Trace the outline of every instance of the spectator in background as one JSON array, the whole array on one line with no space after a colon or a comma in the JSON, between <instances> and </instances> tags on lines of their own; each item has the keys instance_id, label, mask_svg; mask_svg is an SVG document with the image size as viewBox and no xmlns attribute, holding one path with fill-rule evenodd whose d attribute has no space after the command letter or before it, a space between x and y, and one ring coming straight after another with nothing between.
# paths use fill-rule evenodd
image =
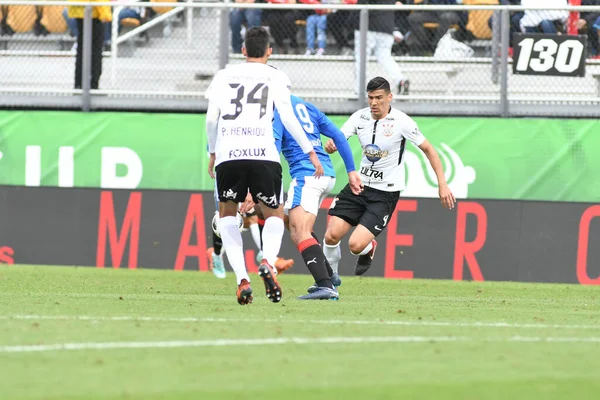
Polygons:
<instances>
[{"instance_id":1,"label":"spectator in background","mask_svg":"<svg viewBox=\"0 0 600 400\"><path fill-rule=\"evenodd\" d=\"M262 9L237 8L239 9L233 9L230 14L230 27L232 36L231 38L232 52L237 54L241 53L242 43L241 33L242 25L245 24L247 29L254 27L260 26L262 21ZM265 3L265 0L235 0L235 3Z\"/></svg>"},{"instance_id":2,"label":"spectator in background","mask_svg":"<svg viewBox=\"0 0 600 400\"><path fill-rule=\"evenodd\" d=\"M580 34L587 34L588 38L588 44L590 51L590 56L594 58L600 57L600 42L599 38L600 26L600 12L580 12L580 18L576 24ZM582 0L581 6L596 6L600 5L600 0Z\"/></svg>"},{"instance_id":3,"label":"spectator in background","mask_svg":"<svg viewBox=\"0 0 600 400\"><path fill-rule=\"evenodd\" d=\"M7 5L0 5L0 35L6 35L10 36L14 34L14 31L7 22L8 14L9 9Z\"/></svg>"},{"instance_id":4,"label":"spectator in background","mask_svg":"<svg viewBox=\"0 0 600 400\"><path fill-rule=\"evenodd\" d=\"M297 31L296 20L306 18L301 14L307 14L301 12L299 13L295 10L268 10L266 20L269 27L270 34L275 42L280 53L285 54L291 51L293 53L298 54ZM268 3L275 4L295 4L297 0L268 0ZM286 44L286 41L289 41L289 48Z\"/></svg>"},{"instance_id":5,"label":"spectator in background","mask_svg":"<svg viewBox=\"0 0 600 400\"><path fill-rule=\"evenodd\" d=\"M515 12L511 10L510 15L510 29L509 34L510 46L512 49L513 43L513 33L517 33L521 32L520 25L520 20L524 17L524 12L520 11ZM499 0L499 5L517 5L515 6L521 5L521 0ZM492 23L493 25L493 17L488 20L488 26L493 30ZM501 18L500 12L496 12L497 17Z\"/></svg>"},{"instance_id":6,"label":"spectator in background","mask_svg":"<svg viewBox=\"0 0 600 400\"><path fill-rule=\"evenodd\" d=\"M410 29L408 19L411 13L410 11L403 10L400 8L401 11L394 11L395 29L393 33L395 43L392 49L393 53L397 55L403 55L407 53L409 49L406 44L406 40L410 34ZM396 1L396 5L400 6L405 5L410 5L414 4L414 0L404 0L400 1Z\"/></svg>"},{"instance_id":7,"label":"spectator in background","mask_svg":"<svg viewBox=\"0 0 600 400\"><path fill-rule=\"evenodd\" d=\"M408 16L408 20L411 34L407 41L411 54L418 55L422 55L435 51L437 44L441 38L449 29L453 25L457 25L461 27L460 31L464 32L468 14L454 11L435 11L425 12L415 11ZM421 5L457 5L456 0L423 0ZM432 39L430 38L428 30L424 25L426 23L437 23L438 27L434 30Z\"/></svg>"},{"instance_id":8,"label":"spectator in background","mask_svg":"<svg viewBox=\"0 0 600 400\"><path fill-rule=\"evenodd\" d=\"M351 55L353 52L349 42L351 33L353 35L352 23L353 17L351 11L337 10L333 10L327 17L329 31L333 36L340 50L340 55ZM342 3L344 4L353 5L357 3L357 0L337 0L338 4Z\"/></svg>"},{"instance_id":9,"label":"spectator in background","mask_svg":"<svg viewBox=\"0 0 600 400\"><path fill-rule=\"evenodd\" d=\"M322 56L325 52L327 37L327 21L328 15L332 10L318 9L313 13L309 14L306 18L306 35L307 49L305 55L313 55ZM319 4L330 3L326 0L299 0L300 3L309 4ZM319 45L318 48L315 52L315 44ZM316 33L316 39L315 36L315 31Z\"/></svg>"},{"instance_id":10,"label":"spectator in background","mask_svg":"<svg viewBox=\"0 0 600 400\"><path fill-rule=\"evenodd\" d=\"M104 38L104 23L109 23L112 19L112 14L110 6L94 6L92 9L92 38L91 43L91 89L98 89L100 77L102 72L102 54ZM84 8L85 7L74 5L84 0L70 0L73 5L68 6L68 17L75 20L77 27L77 44L75 70L75 89L81 89L83 85L82 78L83 50L83 30ZM101 0L90 0L96 2Z\"/></svg>"},{"instance_id":11,"label":"spectator in background","mask_svg":"<svg viewBox=\"0 0 600 400\"><path fill-rule=\"evenodd\" d=\"M79 33L77 19L69 17L68 10L69 7L65 7L63 11L63 16L67 24L67 26L70 32L71 36L78 37ZM110 20L109 22L102 23L103 37L103 46L107 47L110 44L112 31ZM76 41L71 50L76 51L78 46Z\"/></svg>"},{"instance_id":12,"label":"spectator in background","mask_svg":"<svg viewBox=\"0 0 600 400\"><path fill-rule=\"evenodd\" d=\"M118 25L118 31L120 32L122 28L122 21L125 19L133 19L137 20L141 25L149 16L153 12L151 8L145 7L123 7L120 11L117 17ZM150 0L138 0L141 2L147 2Z\"/></svg>"},{"instance_id":13,"label":"spectator in background","mask_svg":"<svg viewBox=\"0 0 600 400\"><path fill-rule=\"evenodd\" d=\"M366 49L368 56L375 55L379 64L383 67L389 79L400 95L408 95L409 91L409 81L391 55L391 50L395 40L393 34L395 26L394 12L390 11L370 11L369 16ZM359 60L360 58L360 37L358 13L356 12L354 40L355 44L355 93L366 90L358 87L358 78L360 70ZM367 4L390 5L396 4L396 0L358 0L357 4Z\"/></svg>"},{"instance_id":14,"label":"spectator in background","mask_svg":"<svg viewBox=\"0 0 600 400\"><path fill-rule=\"evenodd\" d=\"M565 25L569 16L569 12L565 10L525 10L524 16L520 21L521 32L527 32L556 33L565 31ZM521 0L521 5L528 7L551 7L568 6L568 0Z\"/></svg>"}]
</instances>

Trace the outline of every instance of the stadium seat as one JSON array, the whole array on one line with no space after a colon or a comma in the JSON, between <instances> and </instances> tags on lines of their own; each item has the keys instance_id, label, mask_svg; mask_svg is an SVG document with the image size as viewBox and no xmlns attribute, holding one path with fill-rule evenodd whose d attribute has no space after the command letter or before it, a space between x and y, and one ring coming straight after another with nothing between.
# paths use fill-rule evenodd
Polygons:
<instances>
[{"instance_id":1,"label":"stadium seat","mask_svg":"<svg viewBox=\"0 0 600 400\"><path fill-rule=\"evenodd\" d=\"M15 32L22 33L31 31L34 27L37 19L37 14L36 7L32 5L22 5L20 6L12 5L8 7L8 12L7 23Z\"/></svg>"},{"instance_id":2,"label":"stadium seat","mask_svg":"<svg viewBox=\"0 0 600 400\"><path fill-rule=\"evenodd\" d=\"M42 10L42 17L40 23L45 27L48 32L53 33L63 33L67 31L68 27L62 13L64 8L63 6L44 6Z\"/></svg>"},{"instance_id":3,"label":"stadium seat","mask_svg":"<svg viewBox=\"0 0 600 400\"><path fill-rule=\"evenodd\" d=\"M140 20L139 20L135 18L125 18L121 20L121 25L124 27L139 27L140 25Z\"/></svg>"},{"instance_id":4,"label":"stadium seat","mask_svg":"<svg viewBox=\"0 0 600 400\"><path fill-rule=\"evenodd\" d=\"M492 10L473 10L469 11L468 20L466 28L478 39L492 39L492 32L488 24L489 19L493 14ZM499 4L498 0L463 0L463 5L497 5Z\"/></svg>"},{"instance_id":5,"label":"stadium seat","mask_svg":"<svg viewBox=\"0 0 600 400\"><path fill-rule=\"evenodd\" d=\"M158 14L163 14L173 9L175 7L159 7L155 6L151 8ZM165 2L172 2L176 3L178 1L176 0L150 0L151 4L153 2L167 3Z\"/></svg>"},{"instance_id":6,"label":"stadium seat","mask_svg":"<svg viewBox=\"0 0 600 400\"><path fill-rule=\"evenodd\" d=\"M423 23L423 26L428 29L437 29L439 27L439 23L435 22L427 22Z\"/></svg>"}]
</instances>

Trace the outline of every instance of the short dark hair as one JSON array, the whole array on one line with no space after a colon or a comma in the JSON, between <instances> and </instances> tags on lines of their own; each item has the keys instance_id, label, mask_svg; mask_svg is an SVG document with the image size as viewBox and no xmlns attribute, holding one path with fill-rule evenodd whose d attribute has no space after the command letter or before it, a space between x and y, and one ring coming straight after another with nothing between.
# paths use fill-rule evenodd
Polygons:
<instances>
[{"instance_id":1,"label":"short dark hair","mask_svg":"<svg viewBox=\"0 0 600 400\"><path fill-rule=\"evenodd\" d=\"M270 45L270 40L268 31L264 27L258 26L260 27L252 27L246 31L244 48L245 46L247 57L252 58L260 58L264 57Z\"/></svg>"},{"instance_id":2,"label":"short dark hair","mask_svg":"<svg viewBox=\"0 0 600 400\"><path fill-rule=\"evenodd\" d=\"M381 77L378 76L370 80L367 85L367 92L369 92L377 90L382 89L387 93L391 93L391 88L389 83L385 78Z\"/></svg>"}]
</instances>

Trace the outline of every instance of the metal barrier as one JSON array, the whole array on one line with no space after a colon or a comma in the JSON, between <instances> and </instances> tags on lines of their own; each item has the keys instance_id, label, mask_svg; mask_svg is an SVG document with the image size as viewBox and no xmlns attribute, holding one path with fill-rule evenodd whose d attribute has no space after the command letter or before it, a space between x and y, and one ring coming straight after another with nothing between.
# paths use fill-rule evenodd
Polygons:
<instances>
[{"instance_id":1,"label":"metal barrier","mask_svg":"<svg viewBox=\"0 0 600 400\"><path fill-rule=\"evenodd\" d=\"M600 66L598 36L600 7L557 6L532 8L493 5L496 0L463 0L463 5L449 6L412 5L345 5L343 0L330 0L321 5L212 2L187 0L183 2L79 2L86 10L82 35L83 50L82 87L74 88L76 35L72 31L73 21L64 20L63 8L74 3L63 1L19 1L0 0L0 107L57 108L92 110L106 109L204 111L207 106L204 93L214 73L228 64L243 62L233 31L244 30L246 25L256 24L256 14L261 14L259 23L268 27L272 35L274 51L269 63L286 72L291 77L294 93L306 98L328 113L349 113L366 104L365 83L375 75L386 76L397 88L399 80L410 81L409 90L395 95L396 106L410 113L436 115L571 116L600 116ZM113 20L106 27L102 57L102 73L97 89L88 83L96 67L92 65L92 44L99 31L92 31L92 6L112 6ZM145 9L149 16L128 27L119 16L126 9ZM377 17L394 14L394 34L375 34ZM553 30L563 34L550 36L511 36L522 30ZM567 35L578 28L581 36ZM587 21L574 28L579 20Z\"/></svg>"}]
</instances>

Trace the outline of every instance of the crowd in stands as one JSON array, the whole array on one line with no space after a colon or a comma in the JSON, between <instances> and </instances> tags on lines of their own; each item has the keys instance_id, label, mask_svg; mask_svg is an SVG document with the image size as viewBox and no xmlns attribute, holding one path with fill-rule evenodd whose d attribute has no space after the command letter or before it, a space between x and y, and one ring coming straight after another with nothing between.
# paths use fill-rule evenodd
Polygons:
<instances>
[{"instance_id":1,"label":"crowd in stands","mask_svg":"<svg viewBox=\"0 0 600 400\"><path fill-rule=\"evenodd\" d=\"M260 25L268 27L274 40L277 53L315 55L334 54L349 55L353 54L354 30L358 28L358 12L329 10L300 11L294 10L233 9L230 18L232 52L241 53L243 29ZM400 7L394 14L395 23L393 52L398 55L426 56L433 55L442 37L452 28L452 39L468 44L475 40L490 40L492 35L492 11L481 10L466 12L461 11L425 12L401 10L403 5L519 5L535 7L568 6L568 0L401 0L393 2ZM524 12L512 12L510 27L511 32L565 33L569 12L560 10L528 10ZM600 30L600 13L590 12L582 12L577 25L580 33L588 35L589 53L592 58L600 55L600 47L598 37ZM234 0L239 3L308 4L357 4L357 0ZM582 0L582 5L600 5L600 0ZM298 41L299 36L305 36L306 47L302 48ZM369 3L376 4L389 3L379 1Z\"/></svg>"},{"instance_id":2,"label":"crowd in stands","mask_svg":"<svg viewBox=\"0 0 600 400\"><path fill-rule=\"evenodd\" d=\"M334 54L353 55L354 30L358 28L358 12L326 9L316 10L264 10L255 9L233 9L230 14L231 48L233 53L241 53L243 29L261 25L268 27L272 36L278 53L314 55ZM400 8L393 13L395 22L393 52L398 55L407 54L417 56L433 55L441 38L453 27L453 39L468 44L475 39L491 39L492 12L483 10L467 12L457 11L430 12L408 11L401 10L403 5L491 5L495 4L551 7L567 5L569 0L400 0L394 2ZM66 33L74 37L78 35L77 22L68 16L67 8L59 6L3 5L0 9L0 34L6 36L28 31L37 36L45 36L51 33ZM569 12L560 10L528 10L511 14L510 27L511 33L522 32L565 33ZM600 44L598 38L600 30L600 12L583 12L577 24L580 34L588 34L589 52L592 57L600 55ZM129 6L122 9L118 16L119 30L124 26L138 26L156 15L154 8ZM307 4L357 4L357 0L233 0L238 3ZM104 47L110 43L112 24L108 21L103 24ZM582 5L600 5L600 0L582 0Z\"/></svg>"},{"instance_id":3,"label":"crowd in stands","mask_svg":"<svg viewBox=\"0 0 600 400\"><path fill-rule=\"evenodd\" d=\"M528 7L558 7L569 5L567 0L282 0L233 0L237 3L306 4L344 4L348 5L373 4L397 5L397 11L370 11L367 38L367 49L395 80L399 93L408 93L408 82L390 55L435 56L442 43L450 40L466 47L477 39L488 40L492 38L493 10L452 11L452 7L458 5L522 5ZM273 39L276 54L301 54L318 57L326 54L355 55L359 48L359 12L350 10L319 9L310 10L245 8L233 8L230 12L231 48L232 53L241 53L243 30L258 25L267 26ZM76 52L75 88L81 88L81 76L83 7L76 5L78 0L72 0L73 6L0 5L0 36L11 36L19 32L41 37L57 33L68 34L77 38L73 47ZM569 12L565 10L527 10L523 12L512 12L510 18L510 32L566 33ZM92 88L97 88L101 72L102 52L111 43L113 8L108 6L93 6L92 48ZM600 58L600 12L581 12L576 25L579 33L588 35L589 57ZM120 9L117 17L119 33L124 26L138 26L162 11L149 7L126 6ZM443 5L451 8L444 11L403 10L403 5ZM600 5L600 0L581 0L582 5Z\"/></svg>"}]
</instances>

